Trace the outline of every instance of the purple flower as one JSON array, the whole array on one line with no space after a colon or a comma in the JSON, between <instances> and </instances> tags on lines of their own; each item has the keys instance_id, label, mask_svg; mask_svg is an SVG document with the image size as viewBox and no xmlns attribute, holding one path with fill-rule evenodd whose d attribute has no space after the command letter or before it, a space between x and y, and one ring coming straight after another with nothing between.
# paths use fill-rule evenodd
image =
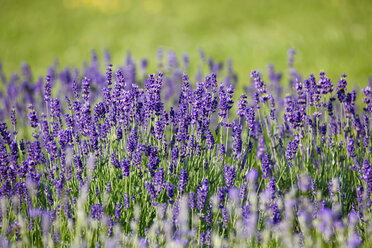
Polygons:
<instances>
[{"instance_id":1,"label":"purple flower","mask_svg":"<svg viewBox=\"0 0 372 248\"><path fill-rule=\"evenodd\" d=\"M318 217L320 221L317 226L318 230L325 235L326 239L328 240L332 237L334 233L333 224L333 213L330 209L326 208L322 208L319 213L319 215Z\"/></svg>"},{"instance_id":2,"label":"purple flower","mask_svg":"<svg viewBox=\"0 0 372 248\"><path fill-rule=\"evenodd\" d=\"M248 128L252 134L255 130L256 125L255 114L255 108L252 106L248 108L246 117L247 117Z\"/></svg>"},{"instance_id":3,"label":"purple flower","mask_svg":"<svg viewBox=\"0 0 372 248\"><path fill-rule=\"evenodd\" d=\"M257 159L260 159L260 161L263 157L265 150L265 142L264 137L262 134L259 138L257 150Z\"/></svg>"},{"instance_id":4,"label":"purple flower","mask_svg":"<svg viewBox=\"0 0 372 248\"><path fill-rule=\"evenodd\" d=\"M265 153L262 159L262 175L263 173L262 177L265 178L269 177L269 176L271 173L271 160L270 155L269 153Z\"/></svg>"},{"instance_id":5,"label":"purple flower","mask_svg":"<svg viewBox=\"0 0 372 248\"><path fill-rule=\"evenodd\" d=\"M362 242L362 240L357 231L358 230L354 230L350 236L348 238L346 242L346 247L349 248L357 248L361 246Z\"/></svg>"},{"instance_id":6,"label":"purple flower","mask_svg":"<svg viewBox=\"0 0 372 248\"><path fill-rule=\"evenodd\" d=\"M188 175L186 171L182 169L180 172L179 180L178 185L178 189L179 195L182 195L184 192L188 182Z\"/></svg>"},{"instance_id":7,"label":"purple flower","mask_svg":"<svg viewBox=\"0 0 372 248\"><path fill-rule=\"evenodd\" d=\"M117 153L112 153L111 156L110 161L112 165L116 168L119 168L120 166L120 162L119 164L118 158L116 154Z\"/></svg>"},{"instance_id":8,"label":"purple flower","mask_svg":"<svg viewBox=\"0 0 372 248\"><path fill-rule=\"evenodd\" d=\"M208 185L208 179L204 179L201 184L200 183L197 192L198 195L197 200L197 208L198 206L199 211L202 211L204 207L208 193L209 186Z\"/></svg>"},{"instance_id":9,"label":"purple flower","mask_svg":"<svg viewBox=\"0 0 372 248\"><path fill-rule=\"evenodd\" d=\"M263 81L261 77L260 73L254 70L253 70L250 75L253 79L255 84L255 87L258 93L261 94L267 94L266 85Z\"/></svg>"},{"instance_id":10,"label":"purple flower","mask_svg":"<svg viewBox=\"0 0 372 248\"><path fill-rule=\"evenodd\" d=\"M128 210L130 208L129 201L130 201L129 198L127 191L124 196L124 202L123 200L124 204L123 205L126 210Z\"/></svg>"},{"instance_id":11,"label":"purple flower","mask_svg":"<svg viewBox=\"0 0 372 248\"><path fill-rule=\"evenodd\" d=\"M119 221L121 218L121 207L122 207L120 203L117 203L115 209L115 213L114 217L116 221Z\"/></svg>"},{"instance_id":12,"label":"purple flower","mask_svg":"<svg viewBox=\"0 0 372 248\"><path fill-rule=\"evenodd\" d=\"M348 141L347 150L349 154L350 157L352 158L356 157L354 143L354 141L351 137Z\"/></svg>"},{"instance_id":13,"label":"purple flower","mask_svg":"<svg viewBox=\"0 0 372 248\"><path fill-rule=\"evenodd\" d=\"M205 78L206 89L210 89L214 94L216 92L215 88L217 87L217 77L216 73L212 73L211 75L207 75Z\"/></svg>"},{"instance_id":14,"label":"purple flower","mask_svg":"<svg viewBox=\"0 0 372 248\"><path fill-rule=\"evenodd\" d=\"M106 70L106 82L108 86L112 85L112 64L108 64L108 66Z\"/></svg>"},{"instance_id":15,"label":"purple flower","mask_svg":"<svg viewBox=\"0 0 372 248\"><path fill-rule=\"evenodd\" d=\"M275 225L279 223L281 219L281 214L278 207L276 200L275 199L272 205L273 219L273 224Z\"/></svg>"},{"instance_id":16,"label":"purple flower","mask_svg":"<svg viewBox=\"0 0 372 248\"><path fill-rule=\"evenodd\" d=\"M150 182L146 181L145 182L145 187L148 192L150 196L152 201L155 201L157 197L157 195L153 185Z\"/></svg>"},{"instance_id":17,"label":"purple flower","mask_svg":"<svg viewBox=\"0 0 372 248\"><path fill-rule=\"evenodd\" d=\"M148 168L151 176L154 176L155 172L155 171L158 167L160 162L160 159L158 157L158 147L154 146L151 150L148 163Z\"/></svg>"},{"instance_id":18,"label":"purple flower","mask_svg":"<svg viewBox=\"0 0 372 248\"><path fill-rule=\"evenodd\" d=\"M363 173L362 176L363 179L366 183L367 195L369 196L372 191L372 167L369 163L369 160L367 159L365 159L363 163L362 172ZM369 200L370 201L371 201L370 197Z\"/></svg>"},{"instance_id":19,"label":"purple flower","mask_svg":"<svg viewBox=\"0 0 372 248\"><path fill-rule=\"evenodd\" d=\"M86 77L84 77L82 81L82 98L84 101L88 101L89 97L90 80Z\"/></svg>"},{"instance_id":20,"label":"purple flower","mask_svg":"<svg viewBox=\"0 0 372 248\"><path fill-rule=\"evenodd\" d=\"M228 224L230 220L230 217L227 211L227 208L225 207L224 206L221 210L221 214L223 219L222 222L222 227L223 229L227 229L228 228Z\"/></svg>"},{"instance_id":21,"label":"purple flower","mask_svg":"<svg viewBox=\"0 0 372 248\"><path fill-rule=\"evenodd\" d=\"M118 127L117 130L117 140L121 140L123 136L123 131L121 127Z\"/></svg>"},{"instance_id":22,"label":"purple flower","mask_svg":"<svg viewBox=\"0 0 372 248\"><path fill-rule=\"evenodd\" d=\"M232 142L233 144L233 151L236 156L240 156L242 148L242 140L241 135L243 127L243 126L239 124L237 120L234 120L232 124L233 138Z\"/></svg>"},{"instance_id":23,"label":"purple flower","mask_svg":"<svg viewBox=\"0 0 372 248\"><path fill-rule=\"evenodd\" d=\"M223 159L226 153L226 149L224 144L221 144L220 147L220 155L222 159Z\"/></svg>"},{"instance_id":24,"label":"purple flower","mask_svg":"<svg viewBox=\"0 0 372 248\"><path fill-rule=\"evenodd\" d=\"M129 153L133 153L137 147L137 134L136 129L132 129L128 138L127 143L127 150Z\"/></svg>"},{"instance_id":25,"label":"purple flower","mask_svg":"<svg viewBox=\"0 0 372 248\"><path fill-rule=\"evenodd\" d=\"M226 165L224 167L224 176L225 182L227 187L230 187L234 185L235 183L235 168L234 166L228 167L230 166Z\"/></svg>"},{"instance_id":26,"label":"purple flower","mask_svg":"<svg viewBox=\"0 0 372 248\"><path fill-rule=\"evenodd\" d=\"M246 95L242 95L241 94L240 99L238 102L238 108L237 112L236 112L239 117L244 117L246 114L248 106L247 97Z\"/></svg>"},{"instance_id":27,"label":"purple flower","mask_svg":"<svg viewBox=\"0 0 372 248\"><path fill-rule=\"evenodd\" d=\"M298 135L296 135L292 141L288 141L287 146L286 154L286 158L288 162L288 166L291 167L293 166L292 161L293 163L293 158L294 158L297 152L300 140Z\"/></svg>"},{"instance_id":28,"label":"purple flower","mask_svg":"<svg viewBox=\"0 0 372 248\"><path fill-rule=\"evenodd\" d=\"M240 188L239 195L241 201L243 201L245 198L247 194L247 185L244 183L243 183Z\"/></svg>"},{"instance_id":29,"label":"purple flower","mask_svg":"<svg viewBox=\"0 0 372 248\"><path fill-rule=\"evenodd\" d=\"M11 118L10 116L11 122L11 123L14 127L15 129L16 125L16 113L15 108L16 107L12 106L11 113Z\"/></svg>"},{"instance_id":30,"label":"purple flower","mask_svg":"<svg viewBox=\"0 0 372 248\"><path fill-rule=\"evenodd\" d=\"M103 210L101 206L102 205L98 203L93 205L92 204L90 214L92 218L97 220L101 220L101 219L103 215Z\"/></svg>"},{"instance_id":31,"label":"purple flower","mask_svg":"<svg viewBox=\"0 0 372 248\"><path fill-rule=\"evenodd\" d=\"M200 232L199 245L200 247L204 247L206 237L205 239L205 234L203 231L201 234Z\"/></svg>"},{"instance_id":32,"label":"purple flower","mask_svg":"<svg viewBox=\"0 0 372 248\"><path fill-rule=\"evenodd\" d=\"M106 187L106 191L109 195L111 192L111 182L107 182Z\"/></svg>"},{"instance_id":33,"label":"purple flower","mask_svg":"<svg viewBox=\"0 0 372 248\"><path fill-rule=\"evenodd\" d=\"M328 115L331 117L334 116L333 109L333 105L331 100L330 100L327 107L328 111Z\"/></svg>"},{"instance_id":34,"label":"purple flower","mask_svg":"<svg viewBox=\"0 0 372 248\"><path fill-rule=\"evenodd\" d=\"M346 94L345 94L347 90L347 84L346 79L347 75L345 74L343 74L340 79L338 83L337 92L337 97L341 103L345 102L346 98Z\"/></svg>"},{"instance_id":35,"label":"purple flower","mask_svg":"<svg viewBox=\"0 0 372 248\"><path fill-rule=\"evenodd\" d=\"M120 166L122 170L123 176L128 177L129 177L130 171L130 161L125 159L124 159L120 162Z\"/></svg>"},{"instance_id":36,"label":"purple flower","mask_svg":"<svg viewBox=\"0 0 372 248\"><path fill-rule=\"evenodd\" d=\"M6 144L10 145L11 143L11 135L9 130L6 129L8 128L6 124L7 123L1 122L0 123L0 134L2 139L3 139Z\"/></svg>"},{"instance_id":37,"label":"purple flower","mask_svg":"<svg viewBox=\"0 0 372 248\"><path fill-rule=\"evenodd\" d=\"M163 190L165 186L164 175L164 170L163 168L159 168L159 169L155 174L153 178L153 183L156 193L158 194Z\"/></svg>"},{"instance_id":38,"label":"purple flower","mask_svg":"<svg viewBox=\"0 0 372 248\"><path fill-rule=\"evenodd\" d=\"M220 208L222 208L224 205L226 198L227 188L225 187L219 187L218 190L219 207Z\"/></svg>"},{"instance_id":39,"label":"purple flower","mask_svg":"<svg viewBox=\"0 0 372 248\"><path fill-rule=\"evenodd\" d=\"M30 111L28 115L28 119L29 117L31 127L35 128L36 127L38 126L39 122L39 120L37 114L33 105L30 105L28 108Z\"/></svg>"},{"instance_id":40,"label":"purple flower","mask_svg":"<svg viewBox=\"0 0 372 248\"><path fill-rule=\"evenodd\" d=\"M323 72L322 72L318 75L320 75L319 84L318 84L320 88L320 93L323 94L331 93L334 90L333 85L330 79L326 77L325 73Z\"/></svg>"},{"instance_id":41,"label":"purple flower","mask_svg":"<svg viewBox=\"0 0 372 248\"><path fill-rule=\"evenodd\" d=\"M267 189L271 196L271 199L275 199L277 191L276 184L276 180L273 176L268 183L267 185Z\"/></svg>"},{"instance_id":42,"label":"purple flower","mask_svg":"<svg viewBox=\"0 0 372 248\"><path fill-rule=\"evenodd\" d=\"M208 129L207 128L206 143L207 149L211 150L212 148L213 150L214 146L215 142L214 137L210 130Z\"/></svg>"},{"instance_id":43,"label":"purple flower","mask_svg":"<svg viewBox=\"0 0 372 248\"><path fill-rule=\"evenodd\" d=\"M226 118L228 113L229 108L228 101L228 97L225 91L225 89L223 85L221 84L219 87L218 95L219 97L219 109L218 116L220 116L222 118Z\"/></svg>"},{"instance_id":44,"label":"purple flower","mask_svg":"<svg viewBox=\"0 0 372 248\"><path fill-rule=\"evenodd\" d=\"M172 174L174 173L175 166L177 165L179 156L179 150L177 146L177 144L171 151L170 158L171 156L171 160L169 166L169 173Z\"/></svg>"},{"instance_id":45,"label":"purple flower","mask_svg":"<svg viewBox=\"0 0 372 248\"><path fill-rule=\"evenodd\" d=\"M47 75L45 80L46 82L44 86L44 101L48 104L51 97L51 76Z\"/></svg>"},{"instance_id":46,"label":"purple flower","mask_svg":"<svg viewBox=\"0 0 372 248\"><path fill-rule=\"evenodd\" d=\"M189 195L189 203L190 209L195 210L196 208L196 203L195 194L194 192L190 192Z\"/></svg>"},{"instance_id":47,"label":"purple flower","mask_svg":"<svg viewBox=\"0 0 372 248\"><path fill-rule=\"evenodd\" d=\"M168 182L167 182L166 186L167 196L169 197L169 201L167 201L171 204L175 203L174 202L173 197L174 199L174 185L172 183Z\"/></svg>"}]
</instances>

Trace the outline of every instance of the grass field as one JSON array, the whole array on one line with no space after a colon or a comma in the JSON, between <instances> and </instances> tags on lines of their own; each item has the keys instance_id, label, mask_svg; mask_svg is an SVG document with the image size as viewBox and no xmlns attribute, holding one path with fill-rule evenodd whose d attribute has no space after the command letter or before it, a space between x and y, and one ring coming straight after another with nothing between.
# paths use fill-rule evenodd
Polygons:
<instances>
[{"instance_id":1,"label":"grass field","mask_svg":"<svg viewBox=\"0 0 372 248\"><path fill-rule=\"evenodd\" d=\"M128 50L137 58L146 57L150 58L150 67L154 68L156 51L160 47L173 50L179 55L186 51L190 52L191 62L197 58L199 47L203 47L208 55L220 60L225 60L230 57L234 60L234 67L243 82L249 79L249 72L253 69L264 70L269 62L274 63L283 72L286 68L287 49L293 48L297 49L296 67L305 75L325 70L333 80L337 80L343 72L348 73L350 85L366 86L368 77L372 75L372 17L372 1L278 1L274 0L254 1L211 1L181 1L156 0L128 1L100 0L20 1L1 0L0 13L0 57L7 75L18 69L22 61L29 62L37 75L45 75L45 70L57 57L61 65L80 66L82 62L89 59L91 49L96 49L100 55L105 47L112 51L113 63L122 63Z\"/></svg>"}]
</instances>

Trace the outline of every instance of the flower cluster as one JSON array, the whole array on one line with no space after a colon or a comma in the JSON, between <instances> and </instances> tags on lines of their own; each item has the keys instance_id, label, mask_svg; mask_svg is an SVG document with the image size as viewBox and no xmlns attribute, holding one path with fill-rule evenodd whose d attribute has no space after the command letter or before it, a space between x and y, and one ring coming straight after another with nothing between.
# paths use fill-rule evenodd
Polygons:
<instances>
[{"instance_id":1,"label":"flower cluster","mask_svg":"<svg viewBox=\"0 0 372 248\"><path fill-rule=\"evenodd\" d=\"M224 72L222 63L206 58L203 51L195 81L191 79L188 69L193 65L186 53L179 62L176 53L159 50L157 60L159 73L146 76L148 60L141 60L138 67L135 59L128 53L124 65L115 67L111 64L110 56L106 56L107 68L100 69L97 54L93 52L91 61L81 70L74 68L59 69L56 65L49 68L46 77L33 80L29 66L22 64L23 75L14 74L7 81L4 73L0 71L3 82L0 110L0 233L1 246L43 246L172 247L257 247L310 247L314 246L370 247L372 243L372 188L371 143L372 93L371 86L362 89L363 103L357 99L357 91L349 91L345 73L335 86L325 73L303 77L294 67L294 49L289 52L289 84L280 85L284 74L276 72L270 64L267 82L264 72L251 71L251 84L242 92L230 59Z\"/></svg>"}]
</instances>

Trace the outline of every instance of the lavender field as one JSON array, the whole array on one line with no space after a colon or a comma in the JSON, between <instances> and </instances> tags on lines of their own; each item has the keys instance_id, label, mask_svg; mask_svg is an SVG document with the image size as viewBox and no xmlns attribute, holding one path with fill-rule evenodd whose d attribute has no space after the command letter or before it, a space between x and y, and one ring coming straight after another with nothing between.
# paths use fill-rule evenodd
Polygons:
<instances>
[{"instance_id":1,"label":"lavender field","mask_svg":"<svg viewBox=\"0 0 372 248\"><path fill-rule=\"evenodd\" d=\"M2 247L295 247L372 247L372 195L371 136L372 90L370 86L357 91L348 86L348 76L340 71L339 81L332 82L323 71L303 76L294 66L295 50L288 51L288 67L285 73L277 72L272 64L265 70L250 71L250 84L239 82L231 60L225 64L217 62L200 51L200 58L193 62L186 54L179 56L170 51L159 49L153 62L157 64L157 71L148 71L148 60L134 58L128 53L124 65L112 65L108 51L101 59L93 50L91 61L80 69L60 66L56 63L47 69L47 74L40 77L33 75L29 65L23 64L20 73L11 75L0 72L2 84L0 112L0 163L1 185L0 243ZM246 86L241 95L235 90ZM190 68L198 73L190 75Z\"/></svg>"}]
</instances>

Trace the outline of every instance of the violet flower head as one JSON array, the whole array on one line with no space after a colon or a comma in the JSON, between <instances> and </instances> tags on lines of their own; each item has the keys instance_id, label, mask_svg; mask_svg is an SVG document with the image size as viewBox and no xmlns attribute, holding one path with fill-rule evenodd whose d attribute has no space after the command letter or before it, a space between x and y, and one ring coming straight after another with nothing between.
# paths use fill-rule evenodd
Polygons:
<instances>
[{"instance_id":1,"label":"violet flower head","mask_svg":"<svg viewBox=\"0 0 372 248\"><path fill-rule=\"evenodd\" d=\"M238 108L237 112L236 112L239 117L244 117L246 114L248 106L247 97L246 95L242 95L241 94L240 99L238 102Z\"/></svg>"},{"instance_id":2,"label":"violet flower head","mask_svg":"<svg viewBox=\"0 0 372 248\"><path fill-rule=\"evenodd\" d=\"M246 117L247 117L248 128L252 134L255 130L256 124L255 114L255 110L254 106L252 106L248 108Z\"/></svg>"},{"instance_id":3,"label":"violet flower head","mask_svg":"<svg viewBox=\"0 0 372 248\"><path fill-rule=\"evenodd\" d=\"M160 162L160 160L158 156L158 147L154 146L150 151L149 161L148 164L148 168L151 176L154 176L155 172L155 171L158 167Z\"/></svg>"},{"instance_id":4,"label":"violet flower head","mask_svg":"<svg viewBox=\"0 0 372 248\"><path fill-rule=\"evenodd\" d=\"M150 182L146 181L145 182L145 187L147 191L150 196L152 201L155 201L157 197L157 195L153 185Z\"/></svg>"},{"instance_id":5,"label":"violet flower head","mask_svg":"<svg viewBox=\"0 0 372 248\"><path fill-rule=\"evenodd\" d=\"M10 120L11 118L11 123L15 129L17 121L16 120L16 113L15 108L13 105L11 109L11 113Z\"/></svg>"},{"instance_id":6,"label":"violet flower head","mask_svg":"<svg viewBox=\"0 0 372 248\"><path fill-rule=\"evenodd\" d=\"M347 149L348 152L350 157L352 158L356 157L354 143L354 141L351 137L348 142Z\"/></svg>"},{"instance_id":7,"label":"violet flower head","mask_svg":"<svg viewBox=\"0 0 372 248\"><path fill-rule=\"evenodd\" d=\"M157 194L158 194L163 190L165 186L164 175L164 170L161 166L155 174L153 178L153 184Z\"/></svg>"},{"instance_id":8,"label":"violet flower head","mask_svg":"<svg viewBox=\"0 0 372 248\"><path fill-rule=\"evenodd\" d=\"M224 206L221 210L221 214L223 219L222 222L222 227L223 229L227 229L228 228L228 224L230 220L230 217L227 211L227 208L225 207Z\"/></svg>"},{"instance_id":9,"label":"violet flower head","mask_svg":"<svg viewBox=\"0 0 372 248\"><path fill-rule=\"evenodd\" d=\"M130 203L129 197L127 192L125 192L123 203L124 209L127 210L130 208L130 204L129 201Z\"/></svg>"},{"instance_id":10,"label":"violet flower head","mask_svg":"<svg viewBox=\"0 0 372 248\"><path fill-rule=\"evenodd\" d=\"M263 81L259 72L254 70L253 70L250 75L253 80L254 80L255 86L255 87L257 91L260 95L265 94L267 93L266 86L266 85Z\"/></svg>"},{"instance_id":11,"label":"violet flower head","mask_svg":"<svg viewBox=\"0 0 372 248\"><path fill-rule=\"evenodd\" d=\"M209 185L208 179L205 178L199 186L197 192L198 197L197 198L197 206L199 211L202 211L204 207L205 203L206 202L208 193Z\"/></svg>"},{"instance_id":12,"label":"violet flower head","mask_svg":"<svg viewBox=\"0 0 372 248\"><path fill-rule=\"evenodd\" d=\"M86 77L84 77L82 81L82 97L84 101L88 101L89 97L90 80Z\"/></svg>"},{"instance_id":13,"label":"violet flower head","mask_svg":"<svg viewBox=\"0 0 372 248\"><path fill-rule=\"evenodd\" d=\"M240 188L239 195L241 201L243 201L245 198L247 194L247 185L244 183L243 182Z\"/></svg>"},{"instance_id":14,"label":"violet flower head","mask_svg":"<svg viewBox=\"0 0 372 248\"><path fill-rule=\"evenodd\" d=\"M121 207L122 207L120 203L117 203L115 209L115 213L114 217L116 221L119 221L121 218Z\"/></svg>"},{"instance_id":15,"label":"violet flower head","mask_svg":"<svg viewBox=\"0 0 372 248\"><path fill-rule=\"evenodd\" d=\"M195 194L194 192L190 192L189 195L189 203L190 209L195 210L196 208L196 203Z\"/></svg>"},{"instance_id":16,"label":"violet flower head","mask_svg":"<svg viewBox=\"0 0 372 248\"><path fill-rule=\"evenodd\" d=\"M51 97L51 77L48 75L47 75L45 80L46 82L44 86L44 100L47 104L48 103Z\"/></svg>"},{"instance_id":17,"label":"violet flower head","mask_svg":"<svg viewBox=\"0 0 372 248\"><path fill-rule=\"evenodd\" d=\"M136 129L132 129L128 138L127 143L127 150L129 153L133 153L137 147L137 133Z\"/></svg>"},{"instance_id":18,"label":"violet flower head","mask_svg":"<svg viewBox=\"0 0 372 248\"><path fill-rule=\"evenodd\" d=\"M274 199L277 192L276 183L276 179L273 177L272 177L269 182L267 186L267 188L270 193L272 197L272 199Z\"/></svg>"},{"instance_id":19,"label":"violet flower head","mask_svg":"<svg viewBox=\"0 0 372 248\"><path fill-rule=\"evenodd\" d=\"M346 247L351 248L357 248L361 246L363 241L356 230L354 230L351 235L350 234L346 242Z\"/></svg>"},{"instance_id":20,"label":"violet flower head","mask_svg":"<svg viewBox=\"0 0 372 248\"><path fill-rule=\"evenodd\" d=\"M174 173L175 166L177 165L179 156L179 150L177 146L177 144L171 151L170 157L171 159L169 166L169 173L172 174Z\"/></svg>"},{"instance_id":21,"label":"violet flower head","mask_svg":"<svg viewBox=\"0 0 372 248\"><path fill-rule=\"evenodd\" d=\"M216 73L212 73L211 75L207 75L205 78L206 89L211 89L212 92L215 92L215 88L217 87L217 77Z\"/></svg>"},{"instance_id":22,"label":"violet flower head","mask_svg":"<svg viewBox=\"0 0 372 248\"><path fill-rule=\"evenodd\" d=\"M167 196L169 197L169 201L167 201L171 204L175 201L173 200L174 196L174 185L172 183L168 182L167 182L166 186Z\"/></svg>"},{"instance_id":23,"label":"violet flower head","mask_svg":"<svg viewBox=\"0 0 372 248\"><path fill-rule=\"evenodd\" d=\"M179 195L183 194L187 185L188 181L188 175L186 171L182 169L180 172L179 180L178 185L178 189Z\"/></svg>"},{"instance_id":24,"label":"violet flower head","mask_svg":"<svg viewBox=\"0 0 372 248\"><path fill-rule=\"evenodd\" d=\"M224 157L226 153L226 148L224 144L221 144L220 147L220 154L221 158L225 158Z\"/></svg>"},{"instance_id":25,"label":"violet flower head","mask_svg":"<svg viewBox=\"0 0 372 248\"><path fill-rule=\"evenodd\" d=\"M112 85L112 64L108 64L108 66L106 70L106 82L108 86Z\"/></svg>"},{"instance_id":26,"label":"violet flower head","mask_svg":"<svg viewBox=\"0 0 372 248\"><path fill-rule=\"evenodd\" d=\"M206 143L207 149L211 150L212 149L214 148L215 142L214 137L210 130L208 128L206 138Z\"/></svg>"},{"instance_id":27,"label":"violet flower head","mask_svg":"<svg viewBox=\"0 0 372 248\"><path fill-rule=\"evenodd\" d=\"M224 205L226 199L227 189L226 187L219 187L218 190L218 196L219 204L219 208L222 208Z\"/></svg>"},{"instance_id":28,"label":"violet flower head","mask_svg":"<svg viewBox=\"0 0 372 248\"><path fill-rule=\"evenodd\" d=\"M111 189L112 189L110 180L109 182L107 182L106 187L106 191L109 195L111 193Z\"/></svg>"},{"instance_id":29,"label":"violet flower head","mask_svg":"<svg viewBox=\"0 0 372 248\"><path fill-rule=\"evenodd\" d=\"M103 215L103 210L101 204L98 203L93 205L92 204L90 214L92 218L97 220L101 220L101 219Z\"/></svg>"},{"instance_id":30,"label":"violet flower head","mask_svg":"<svg viewBox=\"0 0 372 248\"><path fill-rule=\"evenodd\" d=\"M230 187L234 185L235 183L235 168L234 166L228 167L230 166L226 165L224 167L224 176L225 182L227 187Z\"/></svg>"},{"instance_id":31,"label":"violet flower head","mask_svg":"<svg viewBox=\"0 0 372 248\"><path fill-rule=\"evenodd\" d=\"M324 72L322 72L318 75L320 75L319 84L318 84L320 87L320 93L324 95L325 94L330 93L334 90L333 85L331 81L326 75Z\"/></svg>"},{"instance_id":32,"label":"violet flower head","mask_svg":"<svg viewBox=\"0 0 372 248\"><path fill-rule=\"evenodd\" d=\"M362 170L362 177L365 182L367 187L366 187L368 195L371 193L372 193L372 166L370 164L368 159L365 159L363 163Z\"/></svg>"},{"instance_id":33,"label":"violet flower head","mask_svg":"<svg viewBox=\"0 0 372 248\"><path fill-rule=\"evenodd\" d=\"M229 109L228 102L227 94L226 94L224 86L221 84L219 87L218 93L219 99L219 110L218 114L221 118L225 118L227 117L228 109Z\"/></svg>"},{"instance_id":34,"label":"violet flower head","mask_svg":"<svg viewBox=\"0 0 372 248\"><path fill-rule=\"evenodd\" d=\"M260 159L261 160L264 154L265 150L265 142L264 137L262 134L259 138L257 150L257 159Z\"/></svg>"},{"instance_id":35,"label":"violet flower head","mask_svg":"<svg viewBox=\"0 0 372 248\"><path fill-rule=\"evenodd\" d=\"M128 177L129 177L130 171L130 161L126 159L123 159L120 163L121 171L122 169L123 176Z\"/></svg>"},{"instance_id":36,"label":"violet flower head","mask_svg":"<svg viewBox=\"0 0 372 248\"><path fill-rule=\"evenodd\" d=\"M269 153L265 153L262 159L262 175L263 173L262 177L264 178L268 178L271 173L271 160L270 155Z\"/></svg>"},{"instance_id":37,"label":"violet flower head","mask_svg":"<svg viewBox=\"0 0 372 248\"><path fill-rule=\"evenodd\" d=\"M272 205L273 220L273 224L275 225L279 223L281 219L281 214L276 200L275 199Z\"/></svg>"},{"instance_id":38,"label":"violet flower head","mask_svg":"<svg viewBox=\"0 0 372 248\"><path fill-rule=\"evenodd\" d=\"M240 156L242 148L242 137L241 137L243 126L239 124L237 120L234 120L232 124L233 138L232 142L233 147L233 151L236 156Z\"/></svg>"},{"instance_id":39,"label":"violet flower head","mask_svg":"<svg viewBox=\"0 0 372 248\"><path fill-rule=\"evenodd\" d=\"M319 217L320 221L317 226L318 230L324 234L327 240L329 240L332 236L334 234L333 223L333 211L327 208L322 208L319 213Z\"/></svg>"},{"instance_id":40,"label":"violet flower head","mask_svg":"<svg viewBox=\"0 0 372 248\"><path fill-rule=\"evenodd\" d=\"M30 126L34 128L38 126L39 122L38 116L33 105L30 105L28 108L30 111L28 115L28 119L30 120Z\"/></svg>"},{"instance_id":41,"label":"violet flower head","mask_svg":"<svg viewBox=\"0 0 372 248\"><path fill-rule=\"evenodd\" d=\"M347 75L345 74L343 74L340 79L338 83L337 92L337 97L342 104L346 99L347 83L346 79Z\"/></svg>"}]
</instances>

